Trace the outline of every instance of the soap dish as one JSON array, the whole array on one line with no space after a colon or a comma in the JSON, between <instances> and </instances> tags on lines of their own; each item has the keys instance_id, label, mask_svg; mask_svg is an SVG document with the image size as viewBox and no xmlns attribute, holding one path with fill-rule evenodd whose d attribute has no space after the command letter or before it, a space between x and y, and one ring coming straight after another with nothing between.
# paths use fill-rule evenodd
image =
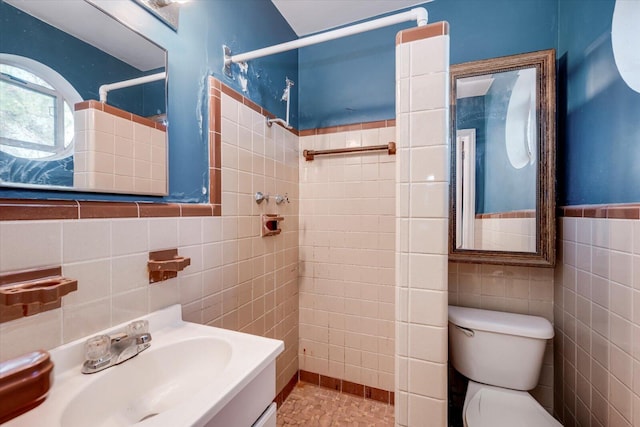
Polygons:
<instances>
[{"instance_id":1,"label":"soap dish","mask_svg":"<svg viewBox=\"0 0 640 427\"><path fill-rule=\"evenodd\" d=\"M53 364L47 351L40 350L0 363L0 424L18 416L32 409L40 404L45 400L52 383Z\"/></svg>"},{"instance_id":2,"label":"soap dish","mask_svg":"<svg viewBox=\"0 0 640 427\"><path fill-rule=\"evenodd\" d=\"M0 276L0 322L12 320L61 307L61 298L69 293L77 290L77 280L61 276L61 267L48 268L10 273Z\"/></svg>"}]
</instances>

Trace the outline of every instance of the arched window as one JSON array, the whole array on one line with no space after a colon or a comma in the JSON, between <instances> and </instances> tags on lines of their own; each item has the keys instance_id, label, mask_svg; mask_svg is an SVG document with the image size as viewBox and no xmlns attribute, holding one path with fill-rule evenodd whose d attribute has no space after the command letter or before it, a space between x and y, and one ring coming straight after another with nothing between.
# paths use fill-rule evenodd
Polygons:
<instances>
[{"instance_id":1,"label":"arched window","mask_svg":"<svg viewBox=\"0 0 640 427\"><path fill-rule=\"evenodd\" d=\"M74 125L73 106L82 100L81 96L66 79L49 67L32 59L8 54L0 54L0 150L12 156L31 159L53 160L71 155L73 151Z\"/></svg>"}]
</instances>

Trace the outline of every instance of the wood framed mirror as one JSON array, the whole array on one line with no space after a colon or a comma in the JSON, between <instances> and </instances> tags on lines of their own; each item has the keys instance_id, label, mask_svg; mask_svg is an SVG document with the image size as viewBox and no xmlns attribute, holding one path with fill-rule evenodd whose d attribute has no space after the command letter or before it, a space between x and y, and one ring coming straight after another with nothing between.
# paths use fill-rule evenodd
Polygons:
<instances>
[{"instance_id":1,"label":"wood framed mirror","mask_svg":"<svg viewBox=\"0 0 640 427\"><path fill-rule=\"evenodd\" d=\"M551 267L555 264L555 181L556 129L555 50L547 50L452 65L450 69L451 121L451 157L449 248L449 261Z\"/></svg>"}]
</instances>

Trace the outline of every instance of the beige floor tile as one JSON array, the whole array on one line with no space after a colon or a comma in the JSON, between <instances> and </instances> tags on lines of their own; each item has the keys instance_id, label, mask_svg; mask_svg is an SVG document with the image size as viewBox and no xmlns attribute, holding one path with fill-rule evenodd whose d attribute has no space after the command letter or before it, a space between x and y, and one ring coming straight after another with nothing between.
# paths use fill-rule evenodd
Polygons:
<instances>
[{"instance_id":1,"label":"beige floor tile","mask_svg":"<svg viewBox=\"0 0 640 427\"><path fill-rule=\"evenodd\" d=\"M296 386L287 399L278 410L277 417L277 427L287 426L334 427L342 426L357 427L394 427L394 407L390 405L317 386L300 382Z\"/></svg>"}]
</instances>

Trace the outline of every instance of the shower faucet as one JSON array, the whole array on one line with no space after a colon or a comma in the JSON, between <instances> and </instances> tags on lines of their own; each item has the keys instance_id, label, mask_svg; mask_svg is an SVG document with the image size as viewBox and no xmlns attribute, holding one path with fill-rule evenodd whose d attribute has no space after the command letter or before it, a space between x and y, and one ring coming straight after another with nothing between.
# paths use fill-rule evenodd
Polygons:
<instances>
[{"instance_id":1,"label":"shower faucet","mask_svg":"<svg viewBox=\"0 0 640 427\"><path fill-rule=\"evenodd\" d=\"M261 204L265 199L268 203L270 197L269 194L266 194L266 195L261 192L256 192L255 195L255 200L257 204Z\"/></svg>"},{"instance_id":2,"label":"shower faucet","mask_svg":"<svg viewBox=\"0 0 640 427\"><path fill-rule=\"evenodd\" d=\"M269 202L270 196L269 194L265 194L261 192L256 192L255 195L255 200L257 204L261 204L264 201ZM279 205L285 202L290 203L287 192L284 195L276 194L275 197L276 204Z\"/></svg>"}]
</instances>

